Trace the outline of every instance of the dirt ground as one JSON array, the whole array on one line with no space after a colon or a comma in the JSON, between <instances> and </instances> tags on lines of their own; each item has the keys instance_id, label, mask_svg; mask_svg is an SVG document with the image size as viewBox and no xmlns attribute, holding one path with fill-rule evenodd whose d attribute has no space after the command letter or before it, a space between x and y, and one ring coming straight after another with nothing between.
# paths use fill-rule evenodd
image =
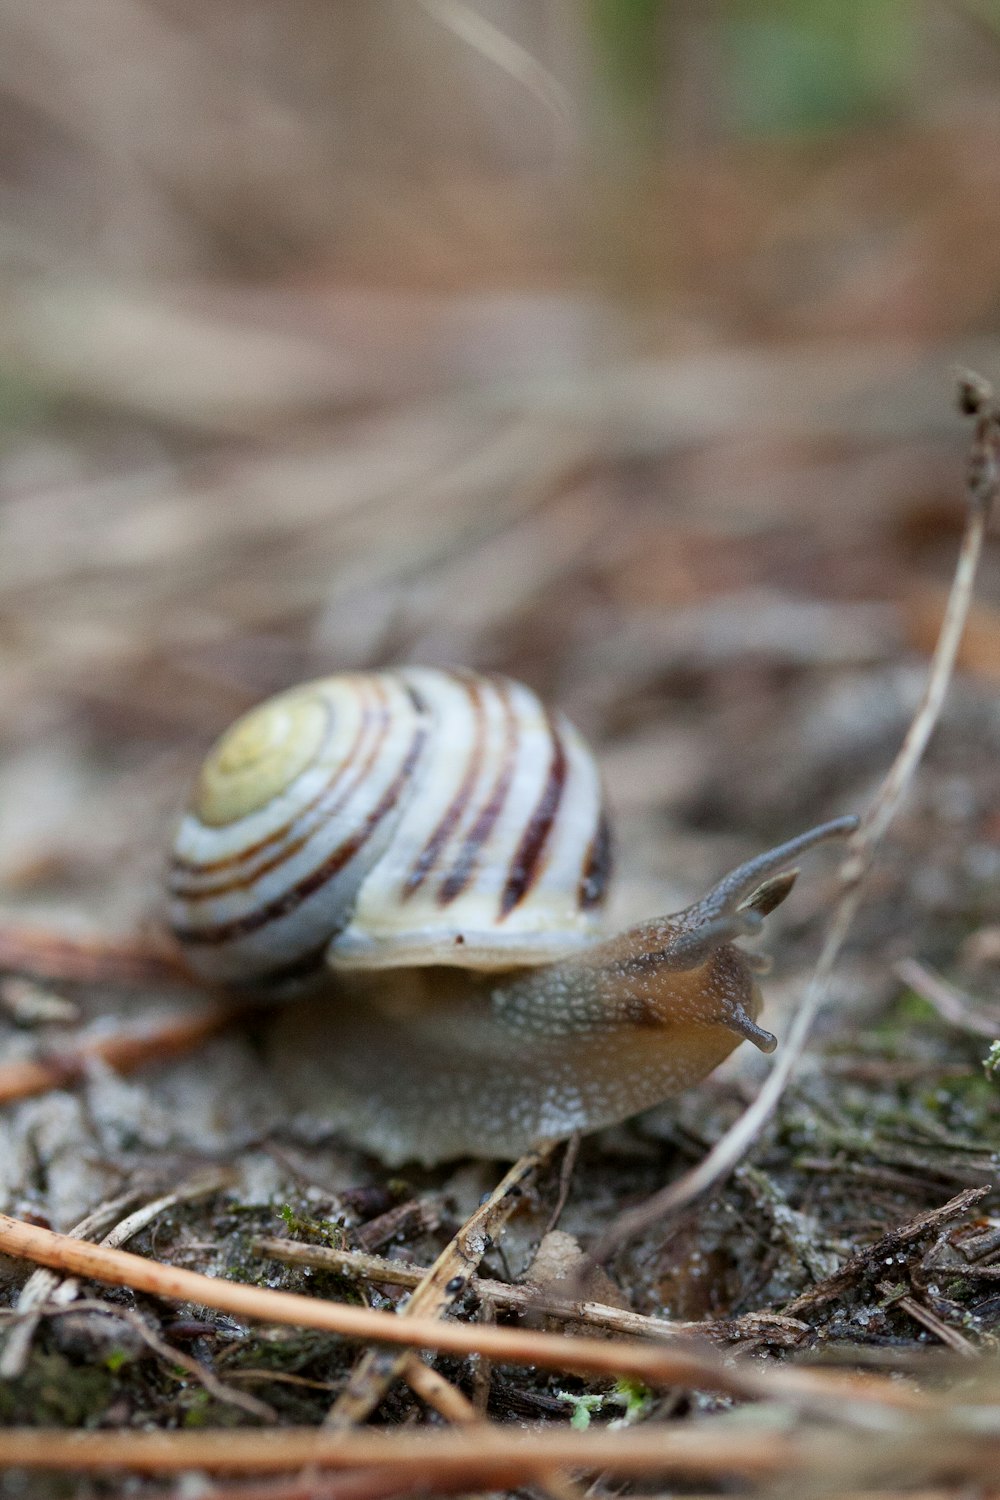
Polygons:
<instances>
[{"instance_id":1,"label":"dirt ground","mask_svg":"<svg viewBox=\"0 0 1000 1500\"><path fill-rule=\"evenodd\" d=\"M627 219L597 271L581 254L581 182L467 160L448 132L433 182L364 152L337 178L351 205L334 227L281 157L279 123L251 111L258 160L240 176L228 136L179 198L173 168L145 142L108 209L126 265L70 253L71 229L44 219L62 181L100 182L108 142L58 111L58 39L37 21L35 88L5 82L23 129L14 222L24 242L3 279L0 481L0 928L155 942L163 930L163 868L174 823L205 749L237 714L272 691L324 672L414 661L508 672L566 711L596 748L615 828L611 927L683 906L739 861L822 820L869 806L917 705L961 535L967 430L952 400L956 362L1000 377L997 92L951 40L963 111L937 108L818 144L734 146L696 139L661 171L596 186L590 229ZM692 1324L735 1365L914 1371L935 1390L990 1379L1000 1327L1000 1098L990 1045L1000 1034L1000 554L993 525L955 678L925 762L879 856L814 1037L773 1122L719 1190L620 1247L590 1288L596 1303ZM267 1012L237 1022L175 1059L117 1072L93 1048L80 1077L6 1104L0 1122L0 1211L66 1232L101 1205L122 1201L98 1236L139 1205L178 1195L128 1242L130 1251L214 1276L389 1309L401 1288L264 1254L261 1236L382 1255L425 1268L504 1173L504 1162L387 1169L291 1106L270 1055ZM0 1383L0 1424L101 1430L320 1425L357 1357L339 1338L93 1287L38 1323ZM479 1275L508 1284L554 1277L535 1257L565 1188L552 1254L563 1268L619 1215L699 1160L758 1090L770 1061L745 1046L703 1084L543 1165L482 1260ZM0 983L0 1071L196 1010L205 998L183 985L61 979L42 963L12 964ZM730 1412L732 1396L499 1366L443 1356L437 1367L497 1422L682 1424ZM816 962L835 891L836 849L811 853L791 899L768 920L764 1023L782 1039ZM0 1495L152 1493L149 1482L10 1472ZM165 77L169 28L212 47L184 6L150 6L150 72ZM438 1422L411 1388L396 1382L373 1419L384 1427ZM122 71L144 56L140 9L106 4L100 25L121 30ZM9 1350L27 1267L5 1259L0 1266ZM872 1493L848 1466L797 1491ZM989 1189L896 1241L892 1231L976 1188ZM670 253L647 249L677 202L684 204ZM913 959L945 978L944 1000L917 991ZM211 86L195 70L187 85L192 116L207 109ZM306 144L321 155L330 121L316 103ZM192 149L171 94L172 148L186 162ZM482 1315L475 1291L458 1297L458 1317ZM252 50L232 88L254 92ZM394 62L406 53L380 6Z\"/></svg>"}]
</instances>

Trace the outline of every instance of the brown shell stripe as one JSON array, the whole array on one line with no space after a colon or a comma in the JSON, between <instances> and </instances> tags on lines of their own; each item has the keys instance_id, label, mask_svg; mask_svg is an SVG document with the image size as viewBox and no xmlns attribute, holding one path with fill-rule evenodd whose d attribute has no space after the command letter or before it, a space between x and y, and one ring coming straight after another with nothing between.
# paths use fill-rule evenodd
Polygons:
<instances>
[{"instance_id":1,"label":"brown shell stripe","mask_svg":"<svg viewBox=\"0 0 1000 1500\"><path fill-rule=\"evenodd\" d=\"M235 891L248 889L256 880L278 867L301 850L324 821L337 815L375 763L390 728L390 715L381 686L375 685L381 701L377 712L365 706L362 712L362 721L349 750L327 782L302 809L281 828L253 847L221 861L199 865L192 862L188 867L194 874L206 871L233 869L239 872L209 885L186 885L181 881L170 881L170 891L188 901L209 899ZM266 851L278 841L290 838L294 841L284 844L262 863L248 869L243 862L258 851ZM353 771L352 779L331 802L330 798L343 778ZM359 756L369 730L374 731L374 739L361 761Z\"/></svg>"},{"instance_id":2,"label":"brown shell stripe","mask_svg":"<svg viewBox=\"0 0 1000 1500\"><path fill-rule=\"evenodd\" d=\"M558 811L566 781L568 761L557 724L547 714L547 719L553 744L553 753L543 791L528 823L515 856L501 897L500 916L505 917L517 906L531 888L541 871L541 858Z\"/></svg>"},{"instance_id":3,"label":"brown shell stripe","mask_svg":"<svg viewBox=\"0 0 1000 1500\"><path fill-rule=\"evenodd\" d=\"M578 891L578 902L582 910L588 910L600 904L604 899L612 867L612 856L610 830L607 815L602 811L594 834L584 859Z\"/></svg>"},{"instance_id":4,"label":"brown shell stripe","mask_svg":"<svg viewBox=\"0 0 1000 1500\"><path fill-rule=\"evenodd\" d=\"M244 916L210 928L173 928L174 932L180 941L198 945L218 945L247 935L291 913L338 873L357 854L385 816L394 808L420 757L427 735L426 727L418 726L413 734L405 757L393 781L358 830L346 840L317 867L280 896Z\"/></svg>"},{"instance_id":5,"label":"brown shell stripe","mask_svg":"<svg viewBox=\"0 0 1000 1500\"><path fill-rule=\"evenodd\" d=\"M456 828L470 801L481 773L485 750L486 720L480 687L474 679L451 674L466 691L470 701L475 722L474 737L466 771L458 790L412 867L402 886L401 896L404 901L417 891L432 872L439 856Z\"/></svg>"},{"instance_id":6,"label":"brown shell stripe","mask_svg":"<svg viewBox=\"0 0 1000 1500\"><path fill-rule=\"evenodd\" d=\"M384 708L378 717L365 705L360 724L349 749L342 762L324 785L293 818L258 842L227 857L213 861L197 862L173 856L168 889L187 900L205 899L247 887L301 849L321 818L337 811L343 803L343 796L331 810L326 803L356 758L367 733L374 725L381 744L388 726L388 716ZM190 885L183 877L218 873L223 875L238 869L240 874L210 885ZM324 705L328 715L328 730L315 758L319 758L328 742L332 721L328 705ZM247 868L247 863L281 845L263 864ZM294 836L295 842L289 845L285 841ZM314 812L318 815L303 826Z\"/></svg>"},{"instance_id":7,"label":"brown shell stripe","mask_svg":"<svg viewBox=\"0 0 1000 1500\"><path fill-rule=\"evenodd\" d=\"M439 888L437 898L440 906L446 906L464 891L473 875L479 851L488 839L502 811L513 780L517 757L518 723L507 684L501 679L496 679L495 687L502 704L504 715L504 737L499 759L499 769L486 802L481 809L460 850L455 862Z\"/></svg>"}]
</instances>

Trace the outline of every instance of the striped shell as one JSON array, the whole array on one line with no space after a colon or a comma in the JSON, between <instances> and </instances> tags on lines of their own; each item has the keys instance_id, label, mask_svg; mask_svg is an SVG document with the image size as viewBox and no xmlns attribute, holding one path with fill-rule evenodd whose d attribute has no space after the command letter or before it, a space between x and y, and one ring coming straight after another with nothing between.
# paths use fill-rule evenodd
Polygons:
<instances>
[{"instance_id":1,"label":"striped shell","mask_svg":"<svg viewBox=\"0 0 1000 1500\"><path fill-rule=\"evenodd\" d=\"M169 879L171 924L194 969L208 978L248 982L303 972L322 962L348 968L441 964L487 969L542 963L585 945L596 935L608 871L608 841L597 771L584 741L563 717L549 713L528 688L506 679L407 667L396 671L332 676L291 689L256 707L225 734L206 760L177 835Z\"/></svg>"}]
</instances>

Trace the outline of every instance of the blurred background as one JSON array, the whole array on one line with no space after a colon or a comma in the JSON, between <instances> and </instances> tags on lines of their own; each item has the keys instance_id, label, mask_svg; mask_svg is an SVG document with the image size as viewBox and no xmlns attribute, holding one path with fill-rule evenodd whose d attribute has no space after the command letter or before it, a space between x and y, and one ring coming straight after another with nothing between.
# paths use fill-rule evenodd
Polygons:
<instances>
[{"instance_id":1,"label":"blurred background","mask_svg":"<svg viewBox=\"0 0 1000 1500\"><path fill-rule=\"evenodd\" d=\"M159 931L169 831L206 747L238 714L267 693L328 671L408 661L508 671L565 708L597 747L614 816L618 874L613 921L678 909L740 860L829 816L865 808L885 773L918 700L962 533L968 424L954 409L956 364L1000 382L1000 0L35 0L0 0L0 929L25 921L116 935ZM962 1028L909 993L894 964L926 959L985 1013L1000 981L1000 545L995 523L944 719L880 857L812 1046L754 1163L680 1222L651 1229L614 1264L631 1307L695 1320L776 1305L911 1213L969 1185L998 1180L997 1080L982 1069L997 1010ZM244 1026L169 1065L122 1077L92 1058L80 1084L23 1100L0 1123L0 1207L66 1228L151 1168L159 1193L209 1159L237 1168L239 1217L172 1220L152 1249L223 1275L259 1276L245 1255L249 1224L275 1231L274 1204L315 1205L372 1177L375 1165L297 1123L260 1043ZM589 1243L617 1213L699 1158L758 1086L766 1061L742 1046L721 1073L654 1113L585 1143L563 1226ZM55 999L0 980L0 1056L63 1055L85 1039L194 1002L150 986L58 985ZM878 1347L902 1338L996 1341L1000 1304L987 1278L957 1293L949 1251L911 1283L937 1322L867 1304L829 1334ZM811 972L834 891L835 849L812 854L792 899L769 919L765 1024L782 1038ZM95 1385L80 1410L89 1425L176 1418L164 1383L124 1408ZM23 1420L41 1421L68 1386L65 1361L23 1388ZM470 1209L497 1177L465 1166L447 1190ZM331 1368L320 1347L312 1406L280 1407L321 1420ZM430 1235L405 1251L426 1264L440 1246Z\"/></svg>"},{"instance_id":2,"label":"blurred background","mask_svg":"<svg viewBox=\"0 0 1000 1500\"><path fill-rule=\"evenodd\" d=\"M564 706L599 746L617 819L621 909L660 909L684 902L736 857L868 798L907 723L938 621L963 519L964 431L951 396L956 362L1000 378L1000 5L994 0L219 0L70 0L33 6L2 0L0 30L0 873L3 903L123 930L155 918L165 835L203 748L240 711L267 692L326 670L407 660L458 663L515 673ZM945 726L869 910L884 988L887 956L920 949L948 959L995 909L1000 856L995 770L1000 744L1000 550L993 539ZM827 898L818 881L795 907L806 924Z\"/></svg>"}]
</instances>

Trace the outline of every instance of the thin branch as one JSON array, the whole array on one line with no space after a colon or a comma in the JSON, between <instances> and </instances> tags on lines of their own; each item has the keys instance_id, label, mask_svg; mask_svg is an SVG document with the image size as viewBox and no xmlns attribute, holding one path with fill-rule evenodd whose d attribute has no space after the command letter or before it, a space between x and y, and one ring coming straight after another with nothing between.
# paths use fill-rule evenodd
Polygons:
<instances>
[{"instance_id":1,"label":"thin branch","mask_svg":"<svg viewBox=\"0 0 1000 1500\"><path fill-rule=\"evenodd\" d=\"M39 1269L34 1272L21 1290L14 1310L15 1318L7 1333L0 1359L0 1379L13 1379L22 1375L36 1326L46 1311L45 1304L55 1301L62 1308L75 1300L79 1291L78 1280L71 1278L61 1281L51 1270ZM107 1248L119 1248L169 1208L215 1192L229 1180L230 1173L214 1172L147 1203L115 1224L99 1242ZM100 1206L70 1231L71 1238L87 1240L100 1233L122 1208L134 1202L139 1193L133 1190L118 1198Z\"/></svg>"},{"instance_id":2,"label":"thin branch","mask_svg":"<svg viewBox=\"0 0 1000 1500\"><path fill-rule=\"evenodd\" d=\"M199 1492L199 1500L397 1500L404 1495L424 1495L427 1487L420 1479L410 1484L396 1472L372 1469L324 1476L314 1473L307 1488L300 1479L271 1479L212 1486ZM809 1491L821 1494L824 1500L905 1500L948 1500L971 1500L967 1490L948 1483L932 1488L885 1489L880 1479L877 1488L859 1488L854 1482L849 1489L830 1488L829 1476L820 1476L820 1486ZM434 1495L461 1493L468 1489L468 1482L461 1476L437 1475L434 1482ZM730 1487L715 1489L710 1493L689 1491L685 1484L685 1500L719 1500L720 1494L730 1494ZM157 1487L155 1500L188 1500L187 1492L179 1488L165 1493ZM1000 1490L976 1488L974 1500L1000 1500ZM669 1492L643 1493L643 1500L676 1500L676 1489ZM154 1500L152 1491L142 1491L136 1500ZM588 1491L588 1495L605 1494L605 1489L596 1487ZM725 1486L725 1476L719 1476L719 1482ZM760 1476L762 1484L768 1482L766 1476Z\"/></svg>"},{"instance_id":3,"label":"thin branch","mask_svg":"<svg viewBox=\"0 0 1000 1500\"><path fill-rule=\"evenodd\" d=\"M654 1387L674 1385L713 1391L745 1399L779 1399L825 1412L861 1409L869 1416L875 1409L924 1410L927 1400L912 1389L875 1377L792 1368L736 1367L706 1352L666 1347L635 1341L563 1336L546 1332L410 1317L222 1280L153 1261L128 1252L103 1248L0 1214L0 1252L107 1284L121 1285L172 1301L214 1308L256 1320L321 1330L351 1339L463 1355L482 1354L501 1362L583 1374L629 1375Z\"/></svg>"},{"instance_id":4,"label":"thin branch","mask_svg":"<svg viewBox=\"0 0 1000 1500\"><path fill-rule=\"evenodd\" d=\"M411 1390L448 1422L485 1432L487 1427L473 1403L441 1374L426 1364L421 1356L411 1352L404 1357L402 1374ZM537 1477L536 1486L552 1500L582 1500L582 1491L567 1475L555 1469Z\"/></svg>"},{"instance_id":5,"label":"thin branch","mask_svg":"<svg viewBox=\"0 0 1000 1500\"><path fill-rule=\"evenodd\" d=\"M706 1479L728 1483L735 1477L756 1482L799 1476L822 1482L825 1493L832 1477L846 1468L851 1484L862 1488L867 1473L884 1485L886 1474L903 1485L912 1474L918 1482L953 1481L957 1473L970 1485L996 1480L997 1425L984 1412L978 1425L949 1422L943 1409L937 1429L906 1421L894 1432L856 1433L848 1450L842 1434L815 1426L793 1433L717 1419L642 1424L622 1431L602 1427L580 1432L567 1427L526 1429L488 1424L419 1432L380 1429L341 1433L318 1429L166 1431L81 1431L17 1428L0 1431L0 1466L87 1472L109 1469L160 1474L189 1470L276 1473L303 1467L395 1475L395 1494L461 1482L498 1489L537 1480L558 1467L585 1473Z\"/></svg>"},{"instance_id":6,"label":"thin branch","mask_svg":"<svg viewBox=\"0 0 1000 1500\"><path fill-rule=\"evenodd\" d=\"M491 1193L474 1209L428 1270L423 1273L400 1316L442 1318L461 1295L483 1257L522 1198L525 1184L555 1151L554 1147L527 1154L511 1167ZM414 1392L448 1421L465 1425L482 1423L479 1413L467 1397L411 1350L393 1357L378 1349L364 1353L329 1413L325 1425L332 1430L345 1430L365 1420L377 1407L396 1379L404 1378ZM555 1471L538 1478L538 1486L553 1500L577 1500L577 1490L567 1476Z\"/></svg>"},{"instance_id":7,"label":"thin branch","mask_svg":"<svg viewBox=\"0 0 1000 1500\"><path fill-rule=\"evenodd\" d=\"M85 1312L122 1320L130 1326L149 1349L168 1365L183 1369L201 1384L211 1397L222 1404L230 1405L267 1424L277 1422L278 1414L269 1404L247 1393L232 1389L219 1379L212 1370L192 1356L166 1343L135 1309L113 1305L96 1299L86 1299L70 1305L42 1308L44 1315L61 1316L71 1313Z\"/></svg>"},{"instance_id":8,"label":"thin branch","mask_svg":"<svg viewBox=\"0 0 1000 1500\"><path fill-rule=\"evenodd\" d=\"M626 1336L662 1339L681 1337L694 1337L722 1342L764 1337L770 1342L794 1346L808 1330L806 1325L784 1315L756 1312L734 1319L705 1322L668 1320L593 1301L552 1298L530 1283L507 1283L471 1275L464 1290L477 1299L505 1309L589 1325ZM280 1238L260 1237L253 1242L256 1252L288 1264L305 1265L351 1276L368 1283L382 1283L409 1288L418 1286L426 1273L423 1269L406 1262L345 1249L307 1244Z\"/></svg>"},{"instance_id":9,"label":"thin branch","mask_svg":"<svg viewBox=\"0 0 1000 1500\"><path fill-rule=\"evenodd\" d=\"M15 1379L22 1373L34 1332L41 1318L41 1306L51 1300L60 1284L60 1279L52 1270L37 1268L20 1289L13 1311L13 1320L8 1328L0 1357L0 1379ZM115 1221L123 1209L132 1205L140 1195L140 1190L133 1188L120 1195L99 1205L69 1231L70 1237L84 1239L103 1234Z\"/></svg>"},{"instance_id":10,"label":"thin branch","mask_svg":"<svg viewBox=\"0 0 1000 1500\"><path fill-rule=\"evenodd\" d=\"M451 31L498 68L517 81L549 111L556 122L558 149L569 149L577 137L577 114L571 94L534 55L472 7L457 0L420 0L423 9L439 24Z\"/></svg>"},{"instance_id":11,"label":"thin branch","mask_svg":"<svg viewBox=\"0 0 1000 1500\"><path fill-rule=\"evenodd\" d=\"M902 1249L964 1216L993 1191L991 1187L966 1188L939 1208L923 1212L883 1235L879 1239L850 1256L839 1269L792 1300L784 1310L786 1315L796 1317L807 1315L834 1300L858 1281L873 1274L884 1274L886 1261L896 1256Z\"/></svg>"},{"instance_id":12,"label":"thin branch","mask_svg":"<svg viewBox=\"0 0 1000 1500\"><path fill-rule=\"evenodd\" d=\"M1000 487L1000 414L990 387L978 377L965 373L959 381L959 409L977 418L966 477L967 523L946 608L919 705L892 766L855 835L838 875L840 893L814 974L782 1048L757 1097L698 1165L643 1203L619 1216L593 1247L587 1260L593 1265L605 1261L620 1245L661 1219L681 1210L725 1178L753 1145L775 1111L805 1049L817 1015L825 1001L836 962L860 906L863 884L883 837L909 787L940 714L968 613L990 514Z\"/></svg>"},{"instance_id":13,"label":"thin branch","mask_svg":"<svg viewBox=\"0 0 1000 1500\"><path fill-rule=\"evenodd\" d=\"M133 1430L100 1432L27 1429L0 1430L0 1466L85 1471L111 1468L152 1473L178 1472L187 1469L268 1473L300 1467L390 1470L408 1483L459 1475L470 1483L479 1479L496 1489L536 1477L559 1465L592 1471L610 1469L621 1475L653 1473L706 1476L734 1474L758 1478L795 1472L810 1464L810 1448L780 1432L740 1433L715 1431L709 1439L701 1424L681 1427L641 1426L625 1431L522 1430L479 1423L474 1431L453 1428L423 1433L376 1430L342 1433L323 1428L302 1429L150 1432Z\"/></svg>"},{"instance_id":14,"label":"thin branch","mask_svg":"<svg viewBox=\"0 0 1000 1500\"><path fill-rule=\"evenodd\" d=\"M421 1278L400 1315L407 1318L441 1318L462 1293L493 1240L522 1197L525 1183L556 1149L552 1148L527 1154L510 1168L496 1187L470 1215ZM393 1383L404 1371L412 1356L387 1357L384 1351L373 1350L365 1352L327 1417L327 1425L336 1431L361 1422L375 1409Z\"/></svg>"},{"instance_id":15,"label":"thin branch","mask_svg":"<svg viewBox=\"0 0 1000 1500\"><path fill-rule=\"evenodd\" d=\"M892 1304L894 1308L904 1311L915 1321L944 1344L965 1359L977 1359L978 1352L975 1345L956 1329L946 1323L914 1296L908 1294L893 1298ZM886 1296L890 1295L891 1289L888 1284L880 1284L879 1290Z\"/></svg>"},{"instance_id":16,"label":"thin branch","mask_svg":"<svg viewBox=\"0 0 1000 1500\"><path fill-rule=\"evenodd\" d=\"M459 1424L478 1423L480 1419L475 1407L459 1389L438 1372L425 1363L421 1356L411 1351L403 1356L401 1375L414 1393L448 1422Z\"/></svg>"},{"instance_id":17,"label":"thin branch","mask_svg":"<svg viewBox=\"0 0 1000 1500\"><path fill-rule=\"evenodd\" d=\"M472 1398L474 1406L481 1417L485 1419L488 1413L491 1393L493 1388L494 1370L493 1361L487 1356L477 1353L471 1361L472 1369ZM496 1305L488 1295L480 1300L474 1321L481 1327L496 1327Z\"/></svg>"},{"instance_id":18,"label":"thin branch","mask_svg":"<svg viewBox=\"0 0 1000 1500\"><path fill-rule=\"evenodd\" d=\"M560 1168L557 1197L551 1214L543 1233L543 1237L556 1228L562 1215L570 1190L579 1152L582 1137L580 1131L576 1131L566 1140L563 1157Z\"/></svg>"}]
</instances>

